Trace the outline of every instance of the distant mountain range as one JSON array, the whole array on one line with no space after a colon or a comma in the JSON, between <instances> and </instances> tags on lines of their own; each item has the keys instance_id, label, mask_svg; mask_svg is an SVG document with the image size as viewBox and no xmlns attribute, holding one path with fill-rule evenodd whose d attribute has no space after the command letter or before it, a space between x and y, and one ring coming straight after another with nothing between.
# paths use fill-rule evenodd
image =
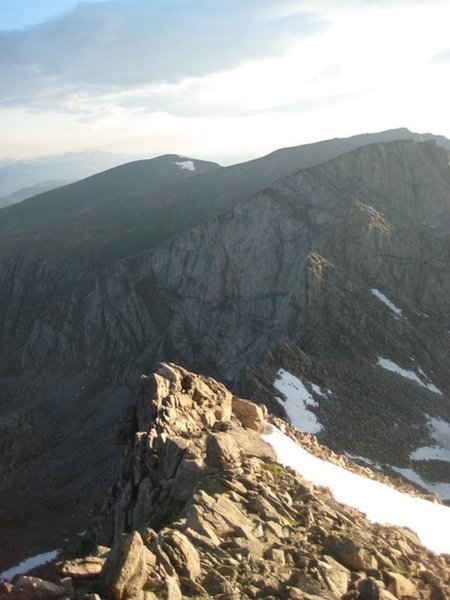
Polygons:
<instances>
[{"instance_id":1,"label":"distant mountain range","mask_svg":"<svg viewBox=\"0 0 450 600\"><path fill-rule=\"evenodd\" d=\"M46 539L59 548L61 525L83 530L89 509L115 477L118 423L124 422L137 376L161 360L172 361L225 382L235 393L254 398L304 429L313 424L322 443L370 463L391 474L400 474L449 499L450 405L449 342L450 320L450 199L449 139L401 129L279 150L263 158L226 168L190 157L172 155L126 164L0 210L0 499L10 520L0 514L0 526L4 534L3 553L19 553L25 526L30 553L38 552L44 514Z\"/></svg>"},{"instance_id":2,"label":"distant mountain range","mask_svg":"<svg viewBox=\"0 0 450 600\"><path fill-rule=\"evenodd\" d=\"M141 159L146 157L134 154L98 152L87 152L85 153L69 153L58 155L19 160L7 159L0 161L0 198L11 195L25 188L31 188L45 185L45 182L62 181L68 182L84 178L103 170L128 162Z\"/></svg>"},{"instance_id":3,"label":"distant mountain range","mask_svg":"<svg viewBox=\"0 0 450 600\"><path fill-rule=\"evenodd\" d=\"M31 186L20 189L0 199L0 208L12 205L34 196L71 183L70 181L58 180L47 181Z\"/></svg>"},{"instance_id":4,"label":"distant mountain range","mask_svg":"<svg viewBox=\"0 0 450 600\"><path fill-rule=\"evenodd\" d=\"M224 168L214 163L195 160L196 170L181 168L176 163L185 160L177 155L168 155L153 159L128 163L67 186L37 196L18 207L1 213L0 228L0 248L3 252L28 250L50 258L57 256L105 263L149 249L181 231L227 211L240 201L275 181L295 172L332 159L353 149L372 143L402 139L426 140L433 139L442 147L450 149L450 142L441 136L411 133L406 128L374 134L366 134L278 150L262 158ZM17 229L21 232L17 239L13 233Z\"/></svg>"}]
</instances>

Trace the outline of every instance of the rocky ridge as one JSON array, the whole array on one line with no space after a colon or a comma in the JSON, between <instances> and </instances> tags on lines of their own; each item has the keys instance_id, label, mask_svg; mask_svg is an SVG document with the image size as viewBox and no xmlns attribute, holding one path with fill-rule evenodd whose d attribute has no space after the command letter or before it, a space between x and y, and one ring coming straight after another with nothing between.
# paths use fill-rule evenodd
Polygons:
<instances>
[{"instance_id":1,"label":"rocky ridge","mask_svg":"<svg viewBox=\"0 0 450 600\"><path fill-rule=\"evenodd\" d=\"M450 485L448 460L411 461L411 455L419 448L435 446L429 420L450 424L449 330L450 326L450 273L448 263L450 222L448 153L431 142L396 141L361 147L336 158L337 147L303 148L281 151L254 163L191 177L182 184L190 194L181 197L184 213L171 209L149 223L137 217L147 251L133 255L137 231L129 221L110 214L112 230L88 236L95 253L106 239L120 254L108 255L108 265L100 268L86 261L64 260L64 253L39 254L48 232L21 228L23 207L4 210L2 225L8 230L8 213L16 218L20 228L1 237L4 244L11 233L20 254L3 253L0 262L0 504L9 503L0 520L5 542L0 551L0 568L5 568L13 552L19 557L36 552L41 539L49 539L49 548L61 547L60 532L68 514L78 513L72 535L85 528L88 507L101 497L113 479L118 447L112 444L118 421L123 418L136 374L164 359L222 380L233 392L267 405L273 413L283 416L284 399L273 385L281 368L299 379L315 397L313 411L321 426L320 440L338 452L363 457L381 465L415 469L429 482ZM381 356L428 383L424 386L380 367ZM401 318L373 294L375 288L402 310ZM118 229L133 241L132 247L122 246L116 236ZM76 242L84 245L70 217L67 226ZM157 192L154 205L145 200L140 208L166 206ZM69 248L71 241L56 227L61 243ZM151 236L155 228L164 233L161 244ZM133 211L126 198L120 199L121 209ZM216 193L217 176L220 180L225 196ZM319 163L329 150L333 161ZM46 530L30 532L37 522ZM169 228L159 228L159 217ZM42 518L33 518L38 507Z\"/></svg>"},{"instance_id":2,"label":"rocky ridge","mask_svg":"<svg viewBox=\"0 0 450 600\"><path fill-rule=\"evenodd\" d=\"M224 386L211 378L193 374L172 364L161 364L153 375L142 378L140 390L122 435L125 448L120 476L110 490L91 531L89 547L56 563L52 581L30 576L17 577L13 584L4 584L0 596L8 600L49 600L53 598L80 600L141 600L199 598L245 599L250 598L374 600L412 599L443 600L450 591L450 557L427 551L410 530L370 524L361 512L337 503L327 489L313 486L293 471L278 464L273 449L260 438L272 419L264 408L232 395ZM288 433L323 457L329 453L310 436L300 435L288 427Z\"/></svg>"}]
</instances>

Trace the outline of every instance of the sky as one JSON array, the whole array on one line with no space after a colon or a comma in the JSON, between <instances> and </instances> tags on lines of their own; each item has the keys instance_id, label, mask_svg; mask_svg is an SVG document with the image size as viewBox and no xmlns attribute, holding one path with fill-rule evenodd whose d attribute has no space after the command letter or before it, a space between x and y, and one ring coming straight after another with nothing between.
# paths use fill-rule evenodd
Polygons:
<instances>
[{"instance_id":1,"label":"sky","mask_svg":"<svg viewBox=\"0 0 450 600\"><path fill-rule=\"evenodd\" d=\"M277 148L405 126L414 131L450 135L450 120L447 113L450 102L450 40L448 33L450 2L444 0L192 0L0 0L0 159L37 157L67 152L98 151L141 153L151 156L174 153L228 164L263 155Z\"/></svg>"}]
</instances>

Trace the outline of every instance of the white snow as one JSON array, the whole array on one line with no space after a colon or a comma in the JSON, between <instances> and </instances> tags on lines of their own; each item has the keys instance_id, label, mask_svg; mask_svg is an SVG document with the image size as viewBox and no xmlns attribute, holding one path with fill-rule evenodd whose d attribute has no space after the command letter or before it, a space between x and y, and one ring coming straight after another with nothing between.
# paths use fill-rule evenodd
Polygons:
<instances>
[{"instance_id":1,"label":"white snow","mask_svg":"<svg viewBox=\"0 0 450 600\"><path fill-rule=\"evenodd\" d=\"M355 455L345 452L345 456L352 460L357 460L362 462L378 470L382 470L382 466L378 463L375 462L368 458L363 456Z\"/></svg>"},{"instance_id":2,"label":"white snow","mask_svg":"<svg viewBox=\"0 0 450 600\"><path fill-rule=\"evenodd\" d=\"M415 451L410 454L410 458L415 461L438 460L450 462L450 449L447 449L436 446L426 446L415 449Z\"/></svg>"},{"instance_id":3,"label":"white snow","mask_svg":"<svg viewBox=\"0 0 450 600\"><path fill-rule=\"evenodd\" d=\"M401 367L391 360L383 357L378 357L377 364L387 370L397 374L403 377L411 380L423 387L434 393L442 395L442 392L433 383L429 382L425 383L425 382L421 380L415 371L405 369Z\"/></svg>"},{"instance_id":4,"label":"white snow","mask_svg":"<svg viewBox=\"0 0 450 600\"><path fill-rule=\"evenodd\" d=\"M371 289L372 294L376 297L382 302L393 312L398 316L402 316L402 310L395 305L388 297L379 290L375 288Z\"/></svg>"},{"instance_id":5,"label":"white snow","mask_svg":"<svg viewBox=\"0 0 450 600\"><path fill-rule=\"evenodd\" d=\"M321 396L326 397L325 393L323 392L322 391L320 386L316 384L312 383L311 382L311 387L316 394Z\"/></svg>"},{"instance_id":6,"label":"white snow","mask_svg":"<svg viewBox=\"0 0 450 600\"><path fill-rule=\"evenodd\" d=\"M437 418L427 415L428 424L431 430L431 436L436 443L436 445L417 448L410 456L411 459L416 461L425 460L438 460L450 462L450 424L440 418Z\"/></svg>"},{"instance_id":7,"label":"white snow","mask_svg":"<svg viewBox=\"0 0 450 600\"><path fill-rule=\"evenodd\" d=\"M171 163L177 165L180 169L184 170L195 171L196 168L194 162L191 160L183 160L185 161L175 162Z\"/></svg>"},{"instance_id":8,"label":"white snow","mask_svg":"<svg viewBox=\"0 0 450 600\"><path fill-rule=\"evenodd\" d=\"M330 488L337 501L351 506L364 512L372 522L408 527L417 533L423 544L437 553L450 553L450 508L402 493L380 482L367 478L315 457L276 428L272 428L272 432L262 437L273 447L281 464L291 467L312 483Z\"/></svg>"},{"instance_id":9,"label":"white snow","mask_svg":"<svg viewBox=\"0 0 450 600\"><path fill-rule=\"evenodd\" d=\"M59 555L60 550L55 550L40 554L39 554L24 560L17 565L1 573L0 574L0 580L8 580L12 579L15 575L19 575L25 573L34 568L55 559Z\"/></svg>"},{"instance_id":10,"label":"white snow","mask_svg":"<svg viewBox=\"0 0 450 600\"><path fill-rule=\"evenodd\" d=\"M442 395L442 391L436 386L432 383L427 383L426 385L427 389L428 389L434 393L441 395Z\"/></svg>"},{"instance_id":11,"label":"white snow","mask_svg":"<svg viewBox=\"0 0 450 600\"><path fill-rule=\"evenodd\" d=\"M442 392L433 384L429 378L419 366L418 371L422 377L423 380L425 380L426 386L429 390L433 392L438 394L442 394Z\"/></svg>"},{"instance_id":12,"label":"white snow","mask_svg":"<svg viewBox=\"0 0 450 600\"><path fill-rule=\"evenodd\" d=\"M391 466L392 469L402 475L408 480L412 482L433 493L437 494L440 498L445 499L450 499L450 483L444 482L437 482L433 483L425 481L421 476L412 469L408 468L402 468L394 466Z\"/></svg>"},{"instance_id":13,"label":"white snow","mask_svg":"<svg viewBox=\"0 0 450 600\"><path fill-rule=\"evenodd\" d=\"M314 407L319 406L301 380L283 369L279 369L277 373L277 377L274 382L274 386L286 399L284 402L280 397L276 397L277 401L283 406L292 424L301 432L316 434L322 430L322 426L319 422L316 416L308 407Z\"/></svg>"},{"instance_id":14,"label":"white snow","mask_svg":"<svg viewBox=\"0 0 450 600\"><path fill-rule=\"evenodd\" d=\"M391 360L386 358L378 357L377 364L385 369L400 375L405 378L407 378L423 386L426 386L423 382L414 371L408 370L401 367Z\"/></svg>"},{"instance_id":15,"label":"white snow","mask_svg":"<svg viewBox=\"0 0 450 600\"><path fill-rule=\"evenodd\" d=\"M430 417L432 416L426 415L430 426L433 429L432 434L433 439L440 445L450 449L450 423L447 422L440 418Z\"/></svg>"},{"instance_id":16,"label":"white snow","mask_svg":"<svg viewBox=\"0 0 450 600\"><path fill-rule=\"evenodd\" d=\"M425 380L428 389L438 394L442 394L442 393L431 381L429 377L425 374L423 370L419 366L418 371L420 375L421 375L423 380Z\"/></svg>"}]
</instances>

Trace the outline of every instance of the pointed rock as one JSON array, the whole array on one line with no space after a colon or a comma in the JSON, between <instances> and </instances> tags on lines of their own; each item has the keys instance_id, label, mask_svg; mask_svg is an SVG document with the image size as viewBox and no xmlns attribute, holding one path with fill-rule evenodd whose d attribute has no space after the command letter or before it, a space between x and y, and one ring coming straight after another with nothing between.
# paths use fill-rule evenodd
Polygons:
<instances>
[{"instance_id":1,"label":"pointed rock","mask_svg":"<svg viewBox=\"0 0 450 600\"><path fill-rule=\"evenodd\" d=\"M207 441L207 449L206 464L209 466L219 468L228 465L236 465L240 464L243 457L243 454L239 446L233 436L227 433L218 433L216 434L209 434Z\"/></svg>"},{"instance_id":2,"label":"pointed rock","mask_svg":"<svg viewBox=\"0 0 450 600\"><path fill-rule=\"evenodd\" d=\"M150 552L144 545L141 537L139 533L135 531L130 534L125 534L117 540L110 553L101 572L100 581L101 588L105 594L113 600L121 600L131 596L135 595L142 590L147 579L148 575L147 559L146 554Z\"/></svg>"},{"instance_id":3,"label":"pointed rock","mask_svg":"<svg viewBox=\"0 0 450 600\"><path fill-rule=\"evenodd\" d=\"M393 572L387 572L386 577L389 587L395 596L400 599L405 598L419 598L418 591L414 583L399 573Z\"/></svg>"},{"instance_id":4,"label":"pointed rock","mask_svg":"<svg viewBox=\"0 0 450 600\"><path fill-rule=\"evenodd\" d=\"M185 578L190 581L195 582L201 575L201 571L200 560L198 552L190 540L182 533L176 530L169 533L169 535L163 537L162 545L171 563L178 575Z\"/></svg>"},{"instance_id":5,"label":"pointed rock","mask_svg":"<svg viewBox=\"0 0 450 600\"><path fill-rule=\"evenodd\" d=\"M166 582L167 596L167 600L182 600L182 595L177 579L174 577L167 577Z\"/></svg>"},{"instance_id":6,"label":"pointed rock","mask_svg":"<svg viewBox=\"0 0 450 600\"><path fill-rule=\"evenodd\" d=\"M264 432L266 426L265 421L267 414L267 409L263 406L257 405L249 401L234 397L233 396L232 407L232 412L234 414L244 427L254 430L261 433Z\"/></svg>"}]
</instances>

